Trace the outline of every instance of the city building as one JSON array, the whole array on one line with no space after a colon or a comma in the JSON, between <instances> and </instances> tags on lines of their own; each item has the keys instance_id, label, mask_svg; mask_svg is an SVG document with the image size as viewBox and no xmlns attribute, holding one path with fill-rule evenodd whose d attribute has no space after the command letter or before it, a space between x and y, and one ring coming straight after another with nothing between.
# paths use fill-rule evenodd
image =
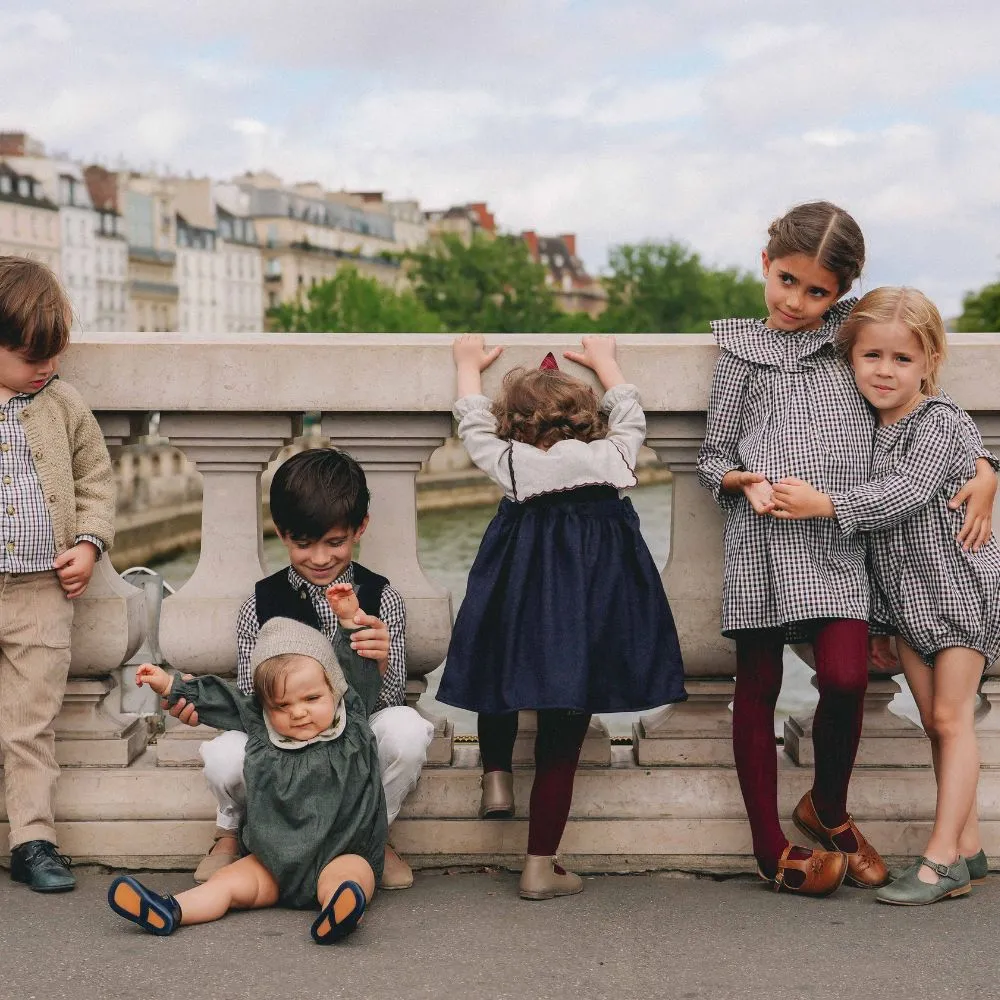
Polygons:
<instances>
[{"instance_id":1,"label":"city building","mask_svg":"<svg viewBox=\"0 0 1000 1000\"><path fill-rule=\"evenodd\" d=\"M485 201L454 206L445 210L433 210L425 213L429 235L433 237L448 234L457 235L465 245L469 245L477 232L489 238L495 237L497 229L494 213L489 212Z\"/></svg>"},{"instance_id":2,"label":"city building","mask_svg":"<svg viewBox=\"0 0 1000 1000\"><path fill-rule=\"evenodd\" d=\"M248 216L250 197L233 184L215 182L207 178L174 178L178 214L178 278L180 290L181 330L250 332L263 330L262 267L261 252L253 220ZM214 251L205 252L211 234ZM210 286L205 283L211 274ZM182 234L181 217L185 225Z\"/></svg>"},{"instance_id":3,"label":"city building","mask_svg":"<svg viewBox=\"0 0 1000 1000\"><path fill-rule=\"evenodd\" d=\"M241 175L232 183L248 197L248 214L253 220L263 256L264 306L268 309L303 296L311 286L334 276L340 267L349 264L362 273L396 289L404 287L405 277L397 256L404 248L396 241L394 220L388 211L367 209L361 197L345 192L329 192L313 181L286 186L276 175L268 172Z\"/></svg>"},{"instance_id":4,"label":"city building","mask_svg":"<svg viewBox=\"0 0 1000 1000\"><path fill-rule=\"evenodd\" d=\"M59 213L57 204L47 197L39 180L29 173L19 171L4 160L0 160L0 254L29 257L47 265L57 274L61 271Z\"/></svg>"},{"instance_id":5,"label":"city building","mask_svg":"<svg viewBox=\"0 0 1000 1000\"><path fill-rule=\"evenodd\" d=\"M354 197L359 198L364 207L377 211L384 211L392 218L394 226L394 242L405 251L418 249L426 243L429 237L428 221L417 200L387 200L382 192L355 192Z\"/></svg>"},{"instance_id":6,"label":"city building","mask_svg":"<svg viewBox=\"0 0 1000 1000\"><path fill-rule=\"evenodd\" d=\"M177 330L179 292L176 275L176 215L174 191L168 179L132 171L113 172L96 165L85 168L84 174L95 205L101 210L115 212L123 218L128 250L128 272L129 328L136 332Z\"/></svg>"},{"instance_id":7,"label":"city building","mask_svg":"<svg viewBox=\"0 0 1000 1000\"><path fill-rule=\"evenodd\" d=\"M533 259L546 269L545 281L553 292L557 306L566 313L585 312L592 318L599 316L607 306L607 292L600 280L588 274L582 262L576 255L576 234L566 234L550 237L539 236L535 231L529 230L521 234Z\"/></svg>"}]
</instances>

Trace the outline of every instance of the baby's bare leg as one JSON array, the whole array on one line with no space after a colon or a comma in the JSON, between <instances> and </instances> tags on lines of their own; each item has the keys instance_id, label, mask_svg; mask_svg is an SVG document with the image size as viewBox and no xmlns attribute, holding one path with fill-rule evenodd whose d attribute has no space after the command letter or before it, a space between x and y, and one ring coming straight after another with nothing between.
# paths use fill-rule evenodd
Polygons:
<instances>
[{"instance_id":1,"label":"baby's bare leg","mask_svg":"<svg viewBox=\"0 0 1000 1000\"><path fill-rule=\"evenodd\" d=\"M340 855L328 863L320 873L317 890L317 897L321 906L325 906L342 883L348 880L356 882L362 889L365 895L366 902L370 902L375 890L375 875L369 863L361 855Z\"/></svg>"},{"instance_id":2,"label":"baby's bare leg","mask_svg":"<svg viewBox=\"0 0 1000 1000\"><path fill-rule=\"evenodd\" d=\"M247 909L274 906L278 898L278 886L272 875L253 855L249 855L218 871L203 884L175 896L182 909L182 925L202 923L217 920L231 909Z\"/></svg>"}]
</instances>

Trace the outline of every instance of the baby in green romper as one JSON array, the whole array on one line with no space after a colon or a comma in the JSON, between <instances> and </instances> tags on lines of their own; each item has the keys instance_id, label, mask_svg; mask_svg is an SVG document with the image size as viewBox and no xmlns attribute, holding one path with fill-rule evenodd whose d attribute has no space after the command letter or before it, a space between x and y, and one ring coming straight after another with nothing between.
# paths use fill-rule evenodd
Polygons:
<instances>
[{"instance_id":1,"label":"baby in green romper","mask_svg":"<svg viewBox=\"0 0 1000 1000\"><path fill-rule=\"evenodd\" d=\"M208 881L175 897L155 893L130 876L115 878L107 893L112 910L155 935L167 935L179 926L216 920L232 909L262 908L278 904L298 908L322 907L311 929L318 944L342 939L357 926L381 874L387 833L386 810L375 739L367 722L382 683L376 664L353 651L350 640L359 606L351 584L333 584L326 596L340 623L333 645L317 630L287 618L271 618L261 629L251 658L254 692L250 697L214 675L189 680L146 663L136 671L137 684L147 684L172 704L181 696L196 706L202 722L218 728L244 730L248 735L244 768L247 790L246 818L239 834L248 855L215 873Z\"/></svg>"}]
</instances>

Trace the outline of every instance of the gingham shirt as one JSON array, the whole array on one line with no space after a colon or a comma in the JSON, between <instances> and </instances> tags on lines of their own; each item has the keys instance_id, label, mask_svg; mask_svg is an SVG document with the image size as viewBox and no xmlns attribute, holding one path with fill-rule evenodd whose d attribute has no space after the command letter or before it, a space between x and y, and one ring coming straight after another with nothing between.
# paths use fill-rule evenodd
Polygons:
<instances>
[{"instance_id":1,"label":"gingham shirt","mask_svg":"<svg viewBox=\"0 0 1000 1000\"><path fill-rule=\"evenodd\" d=\"M769 329L762 320L732 319L712 324L721 351L711 389L705 439L698 456L699 479L726 512L722 631L784 627L786 642L810 641L812 632L809 622L823 618L869 620L872 614L866 541L861 534L845 535L832 519L782 520L755 514L745 495L722 492L723 476L734 468L760 473L772 482L788 477L801 478L827 494L847 492L869 480L875 420L867 403L857 390L852 373L831 342L856 300L847 298L834 306L816 331L789 333ZM974 424L965 416L971 439L982 443Z\"/></svg>"},{"instance_id":2,"label":"gingham shirt","mask_svg":"<svg viewBox=\"0 0 1000 1000\"><path fill-rule=\"evenodd\" d=\"M0 573L31 573L52 571L56 548L52 523L29 445L19 415L32 402L33 394L18 394L0 406L0 532ZM103 541L91 535L78 535L76 541L92 541L100 554L104 549Z\"/></svg>"},{"instance_id":3,"label":"gingham shirt","mask_svg":"<svg viewBox=\"0 0 1000 1000\"><path fill-rule=\"evenodd\" d=\"M965 512L948 508L948 501L975 472L975 459L983 456L981 445L969 440L967 415L944 394L927 400L897 422L875 429L870 481L842 493L831 495L839 528L847 536L870 531L872 575L881 614L928 663L939 650L956 645L981 651L989 664L1000 655L1000 547L993 537L977 552L964 552L956 539Z\"/></svg>"},{"instance_id":4,"label":"gingham shirt","mask_svg":"<svg viewBox=\"0 0 1000 1000\"><path fill-rule=\"evenodd\" d=\"M379 616L389 631L390 644L387 667L374 711L390 707L404 705L406 680L405 645L406 610L403 597L387 583L381 592ZM251 653L260 629L257 616L256 597L252 594L241 607L237 622L237 643L238 651L237 686L245 695L252 693ZM323 634L332 642L340 624L324 596L327 586L315 585L306 580L292 568L288 567L288 580L294 590L307 593L317 614ZM333 583L354 583L354 564L351 563Z\"/></svg>"}]
</instances>

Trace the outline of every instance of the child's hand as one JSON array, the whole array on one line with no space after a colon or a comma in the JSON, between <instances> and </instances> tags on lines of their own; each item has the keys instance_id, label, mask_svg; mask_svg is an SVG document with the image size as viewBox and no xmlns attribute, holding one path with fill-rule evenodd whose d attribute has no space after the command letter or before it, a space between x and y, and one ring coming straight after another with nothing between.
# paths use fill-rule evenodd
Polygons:
<instances>
[{"instance_id":1,"label":"child's hand","mask_svg":"<svg viewBox=\"0 0 1000 1000\"><path fill-rule=\"evenodd\" d=\"M887 671L899 669L899 662L892 646L891 638L887 636L872 636L869 641L869 657L873 665L882 670Z\"/></svg>"},{"instance_id":2,"label":"child's hand","mask_svg":"<svg viewBox=\"0 0 1000 1000\"><path fill-rule=\"evenodd\" d=\"M168 695L172 687L173 677L161 668L146 662L137 668L135 678L137 686L147 685L163 698Z\"/></svg>"},{"instance_id":3,"label":"child's hand","mask_svg":"<svg viewBox=\"0 0 1000 1000\"><path fill-rule=\"evenodd\" d=\"M182 697L171 706L166 699L161 700L161 707L171 715L183 723L196 728L199 724L199 716L195 705ZM194 675L186 673L181 675L184 681L194 680Z\"/></svg>"},{"instance_id":4,"label":"child's hand","mask_svg":"<svg viewBox=\"0 0 1000 1000\"><path fill-rule=\"evenodd\" d=\"M833 504L827 495L817 490L808 483L793 477L787 477L773 485L773 496L774 508L771 516L781 519L806 519L822 517L831 518L835 516Z\"/></svg>"},{"instance_id":5,"label":"child's hand","mask_svg":"<svg viewBox=\"0 0 1000 1000\"><path fill-rule=\"evenodd\" d=\"M722 488L727 492L742 492L757 515L765 515L771 513L774 507L772 495L772 485L763 475L742 470L732 470L723 477Z\"/></svg>"},{"instance_id":6,"label":"child's hand","mask_svg":"<svg viewBox=\"0 0 1000 1000\"><path fill-rule=\"evenodd\" d=\"M467 366L474 367L476 371L480 373L491 365L500 355L503 351L503 346L497 346L490 350L486 350L484 337L479 334L465 334L456 337L453 343L453 356L457 367Z\"/></svg>"},{"instance_id":7,"label":"child's hand","mask_svg":"<svg viewBox=\"0 0 1000 1000\"><path fill-rule=\"evenodd\" d=\"M353 628L354 618L360 607L352 583L336 583L327 588L325 594L328 604L341 623Z\"/></svg>"},{"instance_id":8,"label":"child's hand","mask_svg":"<svg viewBox=\"0 0 1000 1000\"><path fill-rule=\"evenodd\" d=\"M591 369L597 376L605 391L624 382L624 377L616 359L616 340L614 336L585 335L582 339L582 352L563 351L564 357Z\"/></svg>"},{"instance_id":9,"label":"child's hand","mask_svg":"<svg viewBox=\"0 0 1000 1000\"><path fill-rule=\"evenodd\" d=\"M962 527L957 537L964 551L978 551L985 542L989 540L992 530L992 514L994 498L997 490L997 475L986 460L981 459L976 462L977 472L975 477L969 480L949 502L950 509L959 509L963 503L967 505Z\"/></svg>"},{"instance_id":10,"label":"child's hand","mask_svg":"<svg viewBox=\"0 0 1000 1000\"><path fill-rule=\"evenodd\" d=\"M52 563L67 598L73 599L82 595L88 586L99 554L97 549L91 542L82 541L57 556Z\"/></svg>"},{"instance_id":11,"label":"child's hand","mask_svg":"<svg viewBox=\"0 0 1000 1000\"><path fill-rule=\"evenodd\" d=\"M388 659L390 647L390 638L388 628L384 622L374 616L366 614L359 610L353 617L353 626L367 626L351 635L351 646L359 655L374 660L380 674L384 677L388 664Z\"/></svg>"}]
</instances>

